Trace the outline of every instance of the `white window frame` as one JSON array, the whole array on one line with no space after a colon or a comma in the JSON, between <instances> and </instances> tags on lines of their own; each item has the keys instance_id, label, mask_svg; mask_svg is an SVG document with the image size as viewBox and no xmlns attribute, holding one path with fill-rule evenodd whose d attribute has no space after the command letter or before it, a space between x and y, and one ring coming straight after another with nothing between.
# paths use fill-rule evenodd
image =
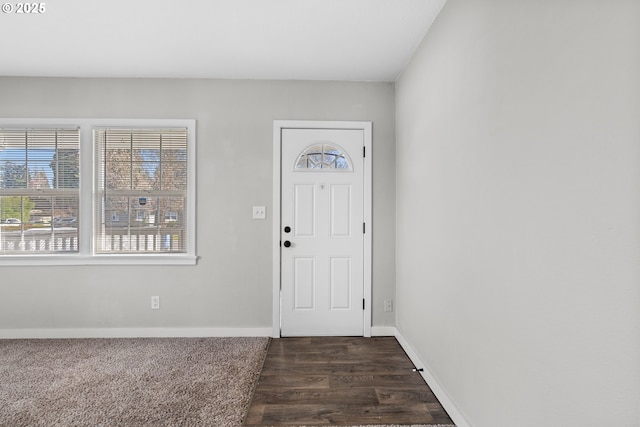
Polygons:
<instances>
[{"instance_id":1,"label":"white window frame","mask_svg":"<svg viewBox=\"0 0 640 427\"><path fill-rule=\"evenodd\" d=\"M49 128L65 128L70 126L79 127L80 131L80 197L78 221L79 227L78 253L60 254L17 255L12 254L0 255L0 266L35 265L195 265L197 261L196 246L196 121L177 119L32 119L28 118L10 119L0 119L0 127ZM124 128L187 128L188 133L187 160L187 204L186 208L187 230L187 247L185 253L137 254L96 254L93 245L95 214L95 185L96 181L95 148L93 133L94 128L106 128Z\"/></svg>"}]
</instances>

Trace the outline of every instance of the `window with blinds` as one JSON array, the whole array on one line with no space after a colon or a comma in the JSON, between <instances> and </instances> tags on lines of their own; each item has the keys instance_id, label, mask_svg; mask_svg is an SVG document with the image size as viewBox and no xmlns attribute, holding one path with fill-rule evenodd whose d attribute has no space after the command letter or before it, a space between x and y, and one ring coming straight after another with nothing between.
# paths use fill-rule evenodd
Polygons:
<instances>
[{"instance_id":1,"label":"window with blinds","mask_svg":"<svg viewBox=\"0 0 640 427\"><path fill-rule=\"evenodd\" d=\"M22 255L78 252L79 172L80 132L78 127L62 128L0 128L0 255Z\"/></svg>"},{"instance_id":2,"label":"window with blinds","mask_svg":"<svg viewBox=\"0 0 640 427\"><path fill-rule=\"evenodd\" d=\"M139 128L93 128L94 135L96 186L95 196L94 251L99 254L160 253L187 253L188 227L187 215L188 189L188 130L184 128L151 129Z\"/></svg>"},{"instance_id":3,"label":"window with blinds","mask_svg":"<svg viewBox=\"0 0 640 427\"><path fill-rule=\"evenodd\" d=\"M60 119L0 118L0 266L15 265L193 265L197 263L195 224L195 168L196 120L172 119L118 119L64 118Z\"/></svg>"}]
</instances>

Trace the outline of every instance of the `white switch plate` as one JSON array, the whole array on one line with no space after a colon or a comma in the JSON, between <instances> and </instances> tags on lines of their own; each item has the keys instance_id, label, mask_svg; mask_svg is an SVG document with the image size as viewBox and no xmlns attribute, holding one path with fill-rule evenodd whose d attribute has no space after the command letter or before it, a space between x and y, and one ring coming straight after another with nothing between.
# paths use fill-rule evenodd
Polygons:
<instances>
[{"instance_id":1,"label":"white switch plate","mask_svg":"<svg viewBox=\"0 0 640 427\"><path fill-rule=\"evenodd\" d=\"M151 309L159 309L160 307L160 303L159 296L152 296L151 299Z\"/></svg>"},{"instance_id":2,"label":"white switch plate","mask_svg":"<svg viewBox=\"0 0 640 427\"><path fill-rule=\"evenodd\" d=\"M264 206L253 206L253 214L252 218L255 219L265 219L266 217L266 207Z\"/></svg>"}]
</instances>

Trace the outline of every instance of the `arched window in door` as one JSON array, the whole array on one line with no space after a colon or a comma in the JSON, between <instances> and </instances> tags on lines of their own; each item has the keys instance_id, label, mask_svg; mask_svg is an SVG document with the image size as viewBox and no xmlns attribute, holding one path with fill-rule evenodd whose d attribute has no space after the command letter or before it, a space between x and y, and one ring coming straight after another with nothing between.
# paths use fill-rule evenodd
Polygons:
<instances>
[{"instance_id":1,"label":"arched window in door","mask_svg":"<svg viewBox=\"0 0 640 427\"><path fill-rule=\"evenodd\" d=\"M316 143L306 148L297 158L294 169L296 171L312 171L316 172L320 170L347 171L352 171L352 163L344 150L334 144L322 143Z\"/></svg>"}]
</instances>

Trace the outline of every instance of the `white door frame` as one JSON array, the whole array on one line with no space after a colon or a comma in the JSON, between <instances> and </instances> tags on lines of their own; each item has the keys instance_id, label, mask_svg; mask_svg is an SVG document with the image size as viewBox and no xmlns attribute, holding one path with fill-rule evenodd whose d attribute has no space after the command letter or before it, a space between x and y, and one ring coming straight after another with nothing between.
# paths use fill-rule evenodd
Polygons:
<instances>
[{"instance_id":1,"label":"white door frame","mask_svg":"<svg viewBox=\"0 0 640 427\"><path fill-rule=\"evenodd\" d=\"M352 129L363 130L364 138L363 144L365 148L364 167L364 199L363 210L365 226L364 241L364 275L364 286L363 293L365 301L364 320L364 337L371 337L372 257L372 148L372 123L357 121L311 121L289 120L274 120L273 132L273 240L272 244L273 250L273 317L272 322L274 339L280 337L281 314L280 310L281 300L281 249L280 245L281 235L281 171L282 129Z\"/></svg>"}]
</instances>

